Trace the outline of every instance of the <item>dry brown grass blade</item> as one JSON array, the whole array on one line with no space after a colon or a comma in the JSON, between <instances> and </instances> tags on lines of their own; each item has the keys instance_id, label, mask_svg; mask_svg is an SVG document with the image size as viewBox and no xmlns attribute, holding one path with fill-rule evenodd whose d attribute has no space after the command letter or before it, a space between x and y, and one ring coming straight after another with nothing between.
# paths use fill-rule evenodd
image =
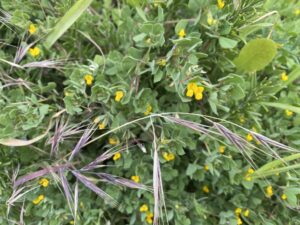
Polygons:
<instances>
[{"instance_id":1,"label":"dry brown grass blade","mask_svg":"<svg viewBox=\"0 0 300 225\"><path fill-rule=\"evenodd\" d=\"M42 134L32 139L28 140L24 140L12 138L4 139L0 139L0 144L7 146L14 147L27 146L32 144L40 140L46 136L50 130L52 126L52 121L53 119L58 117L61 114L65 112L65 109L64 109L53 115L45 132Z\"/></svg>"}]
</instances>

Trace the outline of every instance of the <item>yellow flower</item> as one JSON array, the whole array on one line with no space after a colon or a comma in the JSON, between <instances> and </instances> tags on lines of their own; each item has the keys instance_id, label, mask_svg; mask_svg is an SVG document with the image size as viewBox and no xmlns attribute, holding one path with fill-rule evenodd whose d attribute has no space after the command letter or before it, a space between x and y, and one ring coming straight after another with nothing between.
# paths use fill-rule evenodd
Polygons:
<instances>
[{"instance_id":1,"label":"yellow flower","mask_svg":"<svg viewBox=\"0 0 300 225\"><path fill-rule=\"evenodd\" d=\"M211 13L208 13L207 18L207 24L210 26L215 25L217 22L218 21L214 19Z\"/></svg>"},{"instance_id":2,"label":"yellow flower","mask_svg":"<svg viewBox=\"0 0 300 225\"><path fill-rule=\"evenodd\" d=\"M204 168L205 171L209 171L209 166L207 165L205 165Z\"/></svg>"},{"instance_id":3,"label":"yellow flower","mask_svg":"<svg viewBox=\"0 0 300 225\"><path fill-rule=\"evenodd\" d=\"M243 214L245 217L249 217L250 212L249 209L246 209Z\"/></svg>"},{"instance_id":4,"label":"yellow flower","mask_svg":"<svg viewBox=\"0 0 300 225\"><path fill-rule=\"evenodd\" d=\"M253 136L249 133L249 135L248 133L246 137L247 141L251 142L253 140Z\"/></svg>"},{"instance_id":5,"label":"yellow flower","mask_svg":"<svg viewBox=\"0 0 300 225\"><path fill-rule=\"evenodd\" d=\"M33 204L37 205L38 204L42 201L44 200L45 196L43 195L39 195L37 198L32 201L33 203Z\"/></svg>"},{"instance_id":6,"label":"yellow flower","mask_svg":"<svg viewBox=\"0 0 300 225\"><path fill-rule=\"evenodd\" d=\"M188 82L186 96L189 97L193 97L194 94L196 100L200 100L204 97L203 96L204 87L199 86L194 82L190 82L189 84Z\"/></svg>"},{"instance_id":7,"label":"yellow flower","mask_svg":"<svg viewBox=\"0 0 300 225\"><path fill-rule=\"evenodd\" d=\"M273 196L273 190L271 185L269 185L268 187L267 185L266 192L266 196L269 198Z\"/></svg>"},{"instance_id":8,"label":"yellow flower","mask_svg":"<svg viewBox=\"0 0 300 225\"><path fill-rule=\"evenodd\" d=\"M72 220L70 222L71 225L75 224L75 222L76 221Z\"/></svg>"},{"instance_id":9,"label":"yellow flower","mask_svg":"<svg viewBox=\"0 0 300 225\"><path fill-rule=\"evenodd\" d=\"M35 33L37 29L35 25L34 24L30 24L29 27L28 31L29 31L30 34L34 34Z\"/></svg>"},{"instance_id":10,"label":"yellow flower","mask_svg":"<svg viewBox=\"0 0 300 225\"><path fill-rule=\"evenodd\" d=\"M114 154L113 159L115 161L119 160L121 157L121 153L118 152Z\"/></svg>"},{"instance_id":11,"label":"yellow flower","mask_svg":"<svg viewBox=\"0 0 300 225\"><path fill-rule=\"evenodd\" d=\"M287 199L287 195L286 194L282 194L281 197L282 200L286 200Z\"/></svg>"},{"instance_id":12,"label":"yellow flower","mask_svg":"<svg viewBox=\"0 0 300 225\"><path fill-rule=\"evenodd\" d=\"M251 168L249 168L247 172L249 174L253 174L254 172L255 171Z\"/></svg>"},{"instance_id":13,"label":"yellow flower","mask_svg":"<svg viewBox=\"0 0 300 225\"><path fill-rule=\"evenodd\" d=\"M171 161L175 159L175 155L173 153L169 153L165 152L164 151L163 156L166 161Z\"/></svg>"},{"instance_id":14,"label":"yellow flower","mask_svg":"<svg viewBox=\"0 0 300 225\"><path fill-rule=\"evenodd\" d=\"M225 146L221 145L223 146L219 146L219 153L222 154L225 152Z\"/></svg>"},{"instance_id":15,"label":"yellow flower","mask_svg":"<svg viewBox=\"0 0 300 225\"><path fill-rule=\"evenodd\" d=\"M286 72L282 72L284 73L281 73L281 80L283 81L287 81L288 79L288 74L287 76Z\"/></svg>"},{"instance_id":16,"label":"yellow flower","mask_svg":"<svg viewBox=\"0 0 300 225\"><path fill-rule=\"evenodd\" d=\"M30 55L34 57L36 57L41 54L39 53L41 52L39 48L37 47L33 47L35 48L30 48L29 51Z\"/></svg>"},{"instance_id":17,"label":"yellow flower","mask_svg":"<svg viewBox=\"0 0 300 225\"><path fill-rule=\"evenodd\" d=\"M241 208L236 208L235 211L235 215L238 216L241 214L242 210Z\"/></svg>"},{"instance_id":18,"label":"yellow flower","mask_svg":"<svg viewBox=\"0 0 300 225\"><path fill-rule=\"evenodd\" d=\"M165 58L162 58L158 60L157 63L159 66L164 66L162 67L166 66L166 64L167 62Z\"/></svg>"},{"instance_id":19,"label":"yellow flower","mask_svg":"<svg viewBox=\"0 0 300 225\"><path fill-rule=\"evenodd\" d=\"M184 38L186 35L185 29L180 29L180 31L178 33L179 38Z\"/></svg>"},{"instance_id":20,"label":"yellow flower","mask_svg":"<svg viewBox=\"0 0 300 225\"><path fill-rule=\"evenodd\" d=\"M110 137L108 141L110 145L115 145L119 144L119 140L117 138L111 137L111 139Z\"/></svg>"},{"instance_id":21,"label":"yellow flower","mask_svg":"<svg viewBox=\"0 0 300 225\"><path fill-rule=\"evenodd\" d=\"M135 176L131 176L131 180L132 180L137 183L141 182L140 181L140 177L136 175Z\"/></svg>"},{"instance_id":22,"label":"yellow flower","mask_svg":"<svg viewBox=\"0 0 300 225\"><path fill-rule=\"evenodd\" d=\"M148 104L145 112L144 113L145 116L149 115L152 111L152 106L149 104Z\"/></svg>"},{"instance_id":23,"label":"yellow flower","mask_svg":"<svg viewBox=\"0 0 300 225\"><path fill-rule=\"evenodd\" d=\"M225 5L225 1L223 0L217 0L217 5L219 9L223 9Z\"/></svg>"},{"instance_id":24,"label":"yellow flower","mask_svg":"<svg viewBox=\"0 0 300 225\"><path fill-rule=\"evenodd\" d=\"M94 77L90 74L86 74L84 77L84 78L86 85L91 86L94 79Z\"/></svg>"},{"instance_id":25,"label":"yellow flower","mask_svg":"<svg viewBox=\"0 0 300 225\"><path fill-rule=\"evenodd\" d=\"M202 191L205 193L209 193L210 191L207 185L205 185L204 187L203 185Z\"/></svg>"},{"instance_id":26,"label":"yellow flower","mask_svg":"<svg viewBox=\"0 0 300 225\"><path fill-rule=\"evenodd\" d=\"M286 116L288 116L289 117L293 115L293 112L289 110L286 109L285 112Z\"/></svg>"},{"instance_id":27,"label":"yellow flower","mask_svg":"<svg viewBox=\"0 0 300 225\"><path fill-rule=\"evenodd\" d=\"M296 9L294 12L295 15L300 15L300 9Z\"/></svg>"},{"instance_id":28,"label":"yellow flower","mask_svg":"<svg viewBox=\"0 0 300 225\"><path fill-rule=\"evenodd\" d=\"M246 175L244 179L247 181L252 181L252 177L251 177L248 175Z\"/></svg>"},{"instance_id":29,"label":"yellow flower","mask_svg":"<svg viewBox=\"0 0 300 225\"><path fill-rule=\"evenodd\" d=\"M242 115L239 119L240 123L245 123L245 119Z\"/></svg>"},{"instance_id":30,"label":"yellow flower","mask_svg":"<svg viewBox=\"0 0 300 225\"><path fill-rule=\"evenodd\" d=\"M240 219L242 218L237 217L237 225L239 225L243 224L242 220Z\"/></svg>"},{"instance_id":31,"label":"yellow flower","mask_svg":"<svg viewBox=\"0 0 300 225\"><path fill-rule=\"evenodd\" d=\"M106 126L104 122L101 123L100 122L98 126L99 130L103 130L105 127Z\"/></svg>"},{"instance_id":32,"label":"yellow flower","mask_svg":"<svg viewBox=\"0 0 300 225\"><path fill-rule=\"evenodd\" d=\"M140 209L140 212L147 212L149 208L148 207L146 204L144 204L140 207L139 211Z\"/></svg>"},{"instance_id":33,"label":"yellow flower","mask_svg":"<svg viewBox=\"0 0 300 225\"><path fill-rule=\"evenodd\" d=\"M120 102L121 100L124 96L124 92L122 91L116 91L115 96L115 101Z\"/></svg>"},{"instance_id":34,"label":"yellow flower","mask_svg":"<svg viewBox=\"0 0 300 225\"><path fill-rule=\"evenodd\" d=\"M42 178L39 182L40 185L44 187L48 187L49 184L49 180L45 178Z\"/></svg>"},{"instance_id":35,"label":"yellow flower","mask_svg":"<svg viewBox=\"0 0 300 225\"><path fill-rule=\"evenodd\" d=\"M153 213L152 212L148 212L147 211L146 220L148 224L152 224L153 222Z\"/></svg>"}]
</instances>

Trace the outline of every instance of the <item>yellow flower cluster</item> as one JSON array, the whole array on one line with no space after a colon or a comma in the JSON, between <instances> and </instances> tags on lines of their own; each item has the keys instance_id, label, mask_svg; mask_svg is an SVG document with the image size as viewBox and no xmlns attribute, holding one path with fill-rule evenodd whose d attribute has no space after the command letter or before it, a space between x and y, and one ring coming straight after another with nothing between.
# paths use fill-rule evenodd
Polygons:
<instances>
[{"instance_id":1,"label":"yellow flower cluster","mask_svg":"<svg viewBox=\"0 0 300 225\"><path fill-rule=\"evenodd\" d=\"M271 185L269 185L268 187L267 185L266 192L266 196L267 198L271 198L273 195L273 190Z\"/></svg>"},{"instance_id":2,"label":"yellow flower cluster","mask_svg":"<svg viewBox=\"0 0 300 225\"><path fill-rule=\"evenodd\" d=\"M37 198L32 201L33 203L33 204L37 205L38 204L42 201L44 200L45 196L43 195L39 195Z\"/></svg>"},{"instance_id":3,"label":"yellow flower cluster","mask_svg":"<svg viewBox=\"0 0 300 225\"><path fill-rule=\"evenodd\" d=\"M247 171L246 175L245 176L245 180L247 181L251 181L252 179L251 175L255 172L254 171L252 168L249 168Z\"/></svg>"},{"instance_id":4,"label":"yellow flower cluster","mask_svg":"<svg viewBox=\"0 0 300 225\"><path fill-rule=\"evenodd\" d=\"M207 185L205 185L202 187L202 191L205 193L209 193L210 191Z\"/></svg>"},{"instance_id":5,"label":"yellow flower cluster","mask_svg":"<svg viewBox=\"0 0 300 225\"><path fill-rule=\"evenodd\" d=\"M38 47L33 47L35 48L30 48L29 50L29 54L34 57L35 57L39 56L41 51L40 50Z\"/></svg>"},{"instance_id":6,"label":"yellow flower cluster","mask_svg":"<svg viewBox=\"0 0 300 225\"><path fill-rule=\"evenodd\" d=\"M236 208L235 211L235 213L237 221L237 225L239 225L243 224L243 222L240 216L242 215L242 209L240 208ZM249 217L250 212L249 209L245 209L247 210L244 210L243 214L245 217Z\"/></svg>"},{"instance_id":7,"label":"yellow flower cluster","mask_svg":"<svg viewBox=\"0 0 300 225\"><path fill-rule=\"evenodd\" d=\"M179 38L184 38L186 35L185 29L180 29L180 31L178 33Z\"/></svg>"},{"instance_id":8,"label":"yellow flower cluster","mask_svg":"<svg viewBox=\"0 0 300 225\"><path fill-rule=\"evenodd\" d=\"M140 181L140 177L136 175L132 176L131 175L131 180L135 181L133 182L139 183Z\"/></svg>"},{"instance_id":9,"label":"yellow flower cluster","mask_svg":"<svg viewBox=\"0 0 300 225\"><path fill-rule=\"evenodd\" d=\"M30 24L28 30L30 34L32 34L36 33L37 28L36 27L34 24Z\"/></svg>"},{"instance_id":10,"label":"yellow flower cluster","mask_svg":"<svg viewBox=\"0 0 300 225\"><path fill-rule=\"evenodd\" d=\"M121 158L121 154L122 153L118 152L114 154L113 159L115 161L119 160Z\"/></svg>"},{"instance_id":11,"label":"yellow flower cluster","mask_svg":"<svg viewBox=\"0 0 300 225\"><path fill-rule=\"evenodd\" d=\"M116 102L120 102L121 100L124 96L124 92L122 91L116 91L115 94L115 100Z\"/></svg>"},{"instance_id":12,"label":"yellow flower cluster","mask_svg":"<svg viewBox=\"0 0 300 225\"><path fill-rule=\"evenodd\" d=\"M146 108L146 111L144 113L145 116L149 115L152 111L152 107L149 103Z\"/></svg>"},{"instance_id":13,"label":"yellow flower cluster","mask_svg":"<svg viewBox=\"0 0 300 225\"><path fill-rule=\"evenodd\" d=\"M225 5L225 1L223 0L217 0L217 5L219 9L223 9Z\"/></svg>"},{"instance_id":14,"label":"yellow flower cluster","mask_svg":"<svg viewBox=\"0 0 300 225\"><path fill-rule=\"evenodd\" d=\"M287 81L288 79L288 74L287 76L286 72L282 72L284 73L281 73L281 80L283 81Z\"/></svg>"},{"instance_id":15,"label":"yellow flower cluster","mask_svg":"<svg viewBox=\"0 0 300 225\"><path fill-rule=\"evenodd\" d=\"M175 155L172 153L164 152L163 154L163 158L167 161L171 161L175 159Z\"/></svg>"},{"instance_id":16,"label":"yellow flower cluster","mask_svg":"<svg viewBox=\"0 0 300 225\"><path fill-rule=\"evenodd\" d=\"M39 180L39 184L43 187L48 187L49 183L49 180L45 178L43 178Z\"/></svg>"},{"instance_id":17,"label":"yellow flower cluster","mask_svg":"<svg viewBox=\"0 0 300 225\"><path fill-rule=\"evenodd\" d=\"M188 82L186 94L187 97L191 97L195 96L196 101L197 100L201 100L203 98L203 94L204 88L205 87L199 86L194 82L190 82L189 84Z\"/></svg>"},{"instance_id":18,"label":"yellow flower cluster","mask_svg":"<svg viewBox=\"0 0 300 225\"><path fill-rule=\"evenodd\" d=\"M94 78L91 74L86 74L84 77L84 78L86 85L91 86L93 82Z\"/></svg>"},{"instance_id":19,"label":"yellow flower cluster","mask_svg":"<svg viewBox=\"0 0 300 225\"><path fill-rule=\"evenodd\" d=\"M220 154L224 154L225 150L225 146L221 145L220 147L219 145L219 152Z\"/></svg>"},{"instance_id":20,"label":"yellow flower cluster","mask_svg":"<svg viewBox=\"0 0 300 225\"><path fill-rule=\"evenodd\" d=\"M294 114L293 112L287 109L285 111L286 116L290 117L291 116Z\"/></svg>"}]
</instances>

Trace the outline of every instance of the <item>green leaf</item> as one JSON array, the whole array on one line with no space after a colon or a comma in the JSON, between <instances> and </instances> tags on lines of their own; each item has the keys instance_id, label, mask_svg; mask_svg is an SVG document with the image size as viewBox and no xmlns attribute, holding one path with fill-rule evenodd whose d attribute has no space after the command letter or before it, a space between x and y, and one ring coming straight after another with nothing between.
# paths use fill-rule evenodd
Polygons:
<instances>
[{"instance_id":1,"label":"green leaf","mask_svg":"<svg viewBox=\"0 0 300 225\"><path fill-rule=\"evenodd\" d=\"M269 39L263 38L259 38L261 39L257 39L251 40L248 44L243 47L238 56L234 61L235 64L238 69L241 70L248 72L254 72L260 70L264 68L272 61L275 56L277 52L277 47L275 42Z\"/></svg>"},{"instance_id":2,"label":"green leaf","mask_svg":"<svg viewBox=\"0 0 300 225\"><path fill-rule=\"evenodd\" d=\"M47 48L51 48L51 47L66 31L66 30L70 28L73 24L84 12L89 6L92 2L94 0L79 0L71 7L59 21L54 28L48 35L44 43Z\"/></svg>"},{"instance_id":3,"label":"green leaf","mask_svg":"<svg viewBox=\"0 0 300 225\"><path fill-rule=\"evenodd\" d=\"M194 164L189 164L187 170L186 169L186 174L187 176L191 176L197 171L198 167L198 165Z\"/></svg>"},{"instance_id":4,"label":"green leaf","mask_svg":"<svg viewBox=\"0 0 300 225\"><path fill-rule=\"evenodd\" d=\"M238 42L235 40L224 37L220 37L219 39L219 43L222 48L226 49L230 49L236 47L236 46Z\"/></svg>"}]
</instances>

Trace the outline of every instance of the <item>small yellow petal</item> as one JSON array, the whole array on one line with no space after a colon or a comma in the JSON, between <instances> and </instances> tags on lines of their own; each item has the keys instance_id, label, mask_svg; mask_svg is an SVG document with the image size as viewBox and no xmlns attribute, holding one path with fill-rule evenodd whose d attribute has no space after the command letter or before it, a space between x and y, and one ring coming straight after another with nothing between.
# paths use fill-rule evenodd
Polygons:
<instances>
[{"instance_id":1,"label":"small yellow petal","mask_svg":"<svg viewBox=\"0 0 300 225\"><path fill-rule=\"evenodd\" d=\"M281 197L282 200L286 200L287 199L287 195L286 194L282 194Z\"/></svg>"},{"instance_id":2,"label":"small yellow petal","mask_svg":"<svg viewBox=\"0 0 300 225\"><path fill-rule=\"evenodd\" d=\"M30 24L29 27L28 31L29 31L30 34L34 34L35 33L37 29L35 25L34 24Z\"/></svg>"},{"instance_id":3,"label":"small yellow petal","mask_svg":"<svg viewBox=\"0 0 300 225\"><path fill-rule=\"evenodd\" d=\"M144 204L140 207L139 211L140 209L140 212L147 212L149 208L148 207L146 204Z\"/></svg>"},{"instance_id":4,"label":"small yellow petal","mask_svg":"<svg viewBox=\"0 0 300 225\"><path fill-rule=\"evenodd\" d=\"M140 181L140 177L138 176L131 176L131 180L132 180L137 183L141 182Z\"/></svg>"},{"instance_id":5,"label":"small yellow petal","mask_svg":"<svg viewBox=\"0 0 300 225\"><path fill-rule=\"evenodd\" d=\"M121 157L121 153L118 152L114 154L113 159L115 161L119 160Z\"/></svg>"},{"instance_id":6,"label":"small yellow petal","mask_svg":"<svg viewBox=\"0 0 300 225\"><path fill-rule=\"evenodd\" d=\"M124 92L122 91L116 91L115 96L115 101L120 102L121 100L124 96Z\"/></svg>"},{"instance_id":7,"label":"small yellow petal","mask_svg":"<svg viewBox=\"0 0 300 225\"><path fill-rule=\"evenodd\" d=\"M253 136L249 133L249 135L248 133L246 137L247 141L251 142L253 140Z\"/></svg>"},{"instance_id":8,"label":"small yellow petal","mask_svg":"<svg viewBox=\"0 0 300 225\"><path fill-rule=\"evenodd\" d=\"M223 9L225 5L225 1L223 0L217 0L217 5L219 9Z\"/></svg>"},{"instance_id":9,"label":"small yellow petal","mask_svg":"<svg viewBox=\"0 0 300 225\"><path fill-rule=\"evenodd\" d=\"M219 153L222 154L225 152L225 146L220 146L219 149Z\"/></svg>"},{"instance_id":10,"label":"small yellow petal","mask_svg":"<svg viewBox=\"0 0 300 225\"><path fill-rule=\"evenodd\" d=\"M179 38L184 38L186 35L185 30L183 29L181 29L178 33Z\"/></svg>"},{"instance_id":11,"label":"small yellow petal","mask_svg":"<svg viewBox=\"0 0 300 225\"><path fill-rule=\"evenodd\" d=\"M250 212L249 209L246 209L243 214L245 217L249 217Z\"/></svg>"},{"instance_id":12,"label":"small yellow petal","mask_svg":"<svg viewBox=\"0 0 300 225\"><path fill-rule=\"evenodd\" d=\"M292 111L286 109L285 112L286 116L290 117L291 116L294 114Z\"/></svg>"},{"instance_id":13,"label":"small yellow petal","mask_svg":"<svg viewBox=\"0 0 300 225\"><path fill-rule=\"evenodd\" d=\"M90 74L86 74L84 77L84 78L86 85L91 86L94 79L94 77Z\"/></svg>"},{"instance_id":14,"label":"small yellow petal","mask_svg":"<svg viewBox=\"0 0 300 225\"><path fill-rule=\"evenodd\" d=\"M205 185L204 187L203 185L202 191L205 193L209 193L210 191L207 185Z\"/></svg>"}]
</instances>

